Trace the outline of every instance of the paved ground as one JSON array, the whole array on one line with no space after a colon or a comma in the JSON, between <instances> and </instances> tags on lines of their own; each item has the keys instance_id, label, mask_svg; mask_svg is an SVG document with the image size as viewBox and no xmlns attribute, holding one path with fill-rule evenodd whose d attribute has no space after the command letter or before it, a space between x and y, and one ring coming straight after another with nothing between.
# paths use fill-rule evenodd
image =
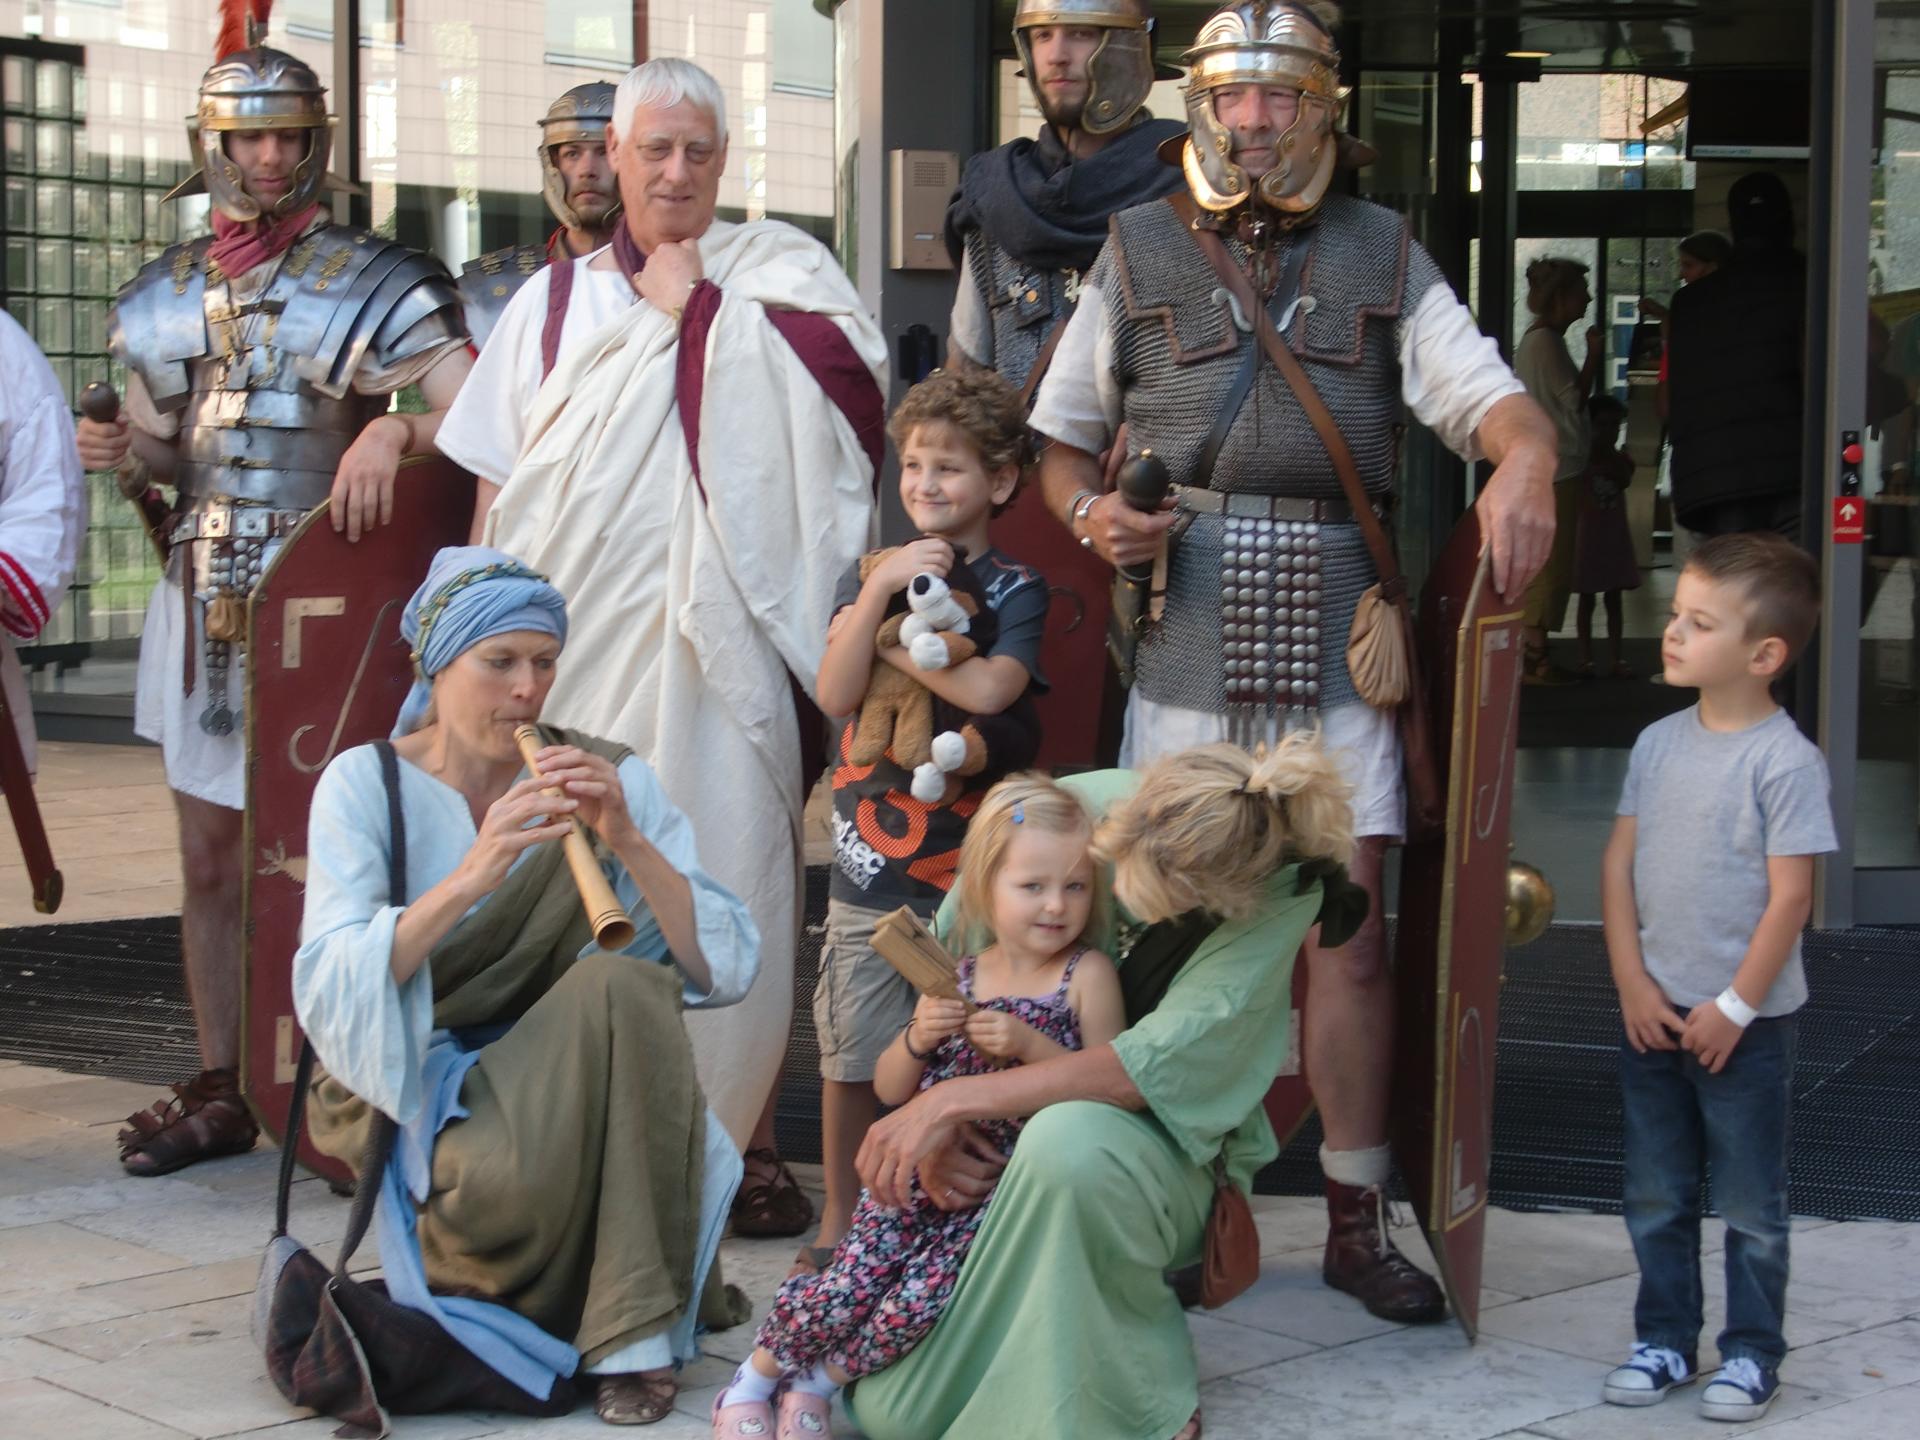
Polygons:
<instances>
[{"instance_id":1,"label":"paved ground","mask_svg":"<svg viewBox=\"0 0 1920 1440\"><path fill-rule=\"evenodd\" d=\"M0 1435L7 1440L157 1440L254 1434L321 1440L332 1426L289 1409L267 1381L246 1325L258 1253L270 1228L274 1154L265 1150L151 1182L124 1178L114 1162L112 1137L119 1118L152 1097L138 1086L0 1062ZM1317 1281L1320 1218L1310 1201L1259 1202L1267 1258L1260 1286L1224 1311L1193 1317L1209 1440L1288 1440L1333 1437L1457 1440L1525 1436L1548 1440L1741 1433L1697 1419L1683 1394L1652 1410L1626 1411L1595 1404L1600 1376L1631 1340L1632 1259L1616 1218L1494 1213L1483 1338L1471 1348L1452 1326L1405 1330L1379 1323ZM1787 1386L1765 1426L1771 1440L1877 1440L1920 1433L1920 1226L1807 1223L1796 1240ZM399 1420L398 1440L458 1440L505 1433L550 1440L606 1434L585 1410L560 1421L530 1422L484 1414ZM686 1374L678 1414L646 1433L661 1440L701 1436L713 1392L751 1340L745 1327L710 1339L711 1356ZM292 1231L327 1255L343 1230L347 1207L315 1180L296 1185ZM727 1272L763 1306L786 1266L786 1244L727 1242ZM1718 1322L1719 1273L1709 1270L1710 1326Z\"/></svg>"}]
</instances>

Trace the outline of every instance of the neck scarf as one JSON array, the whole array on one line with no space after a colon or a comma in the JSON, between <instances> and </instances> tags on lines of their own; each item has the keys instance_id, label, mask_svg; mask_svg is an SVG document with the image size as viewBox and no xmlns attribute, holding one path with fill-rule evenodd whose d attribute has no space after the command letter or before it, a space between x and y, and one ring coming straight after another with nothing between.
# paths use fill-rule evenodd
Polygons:
<instances>
[{"instance_id":1,"label":"neck scarf","mask_svg":"<svg viewBox=\"0 0 1920 1440\"><path fill-rule=\"evenodd\" d=\"M292 216L277 220L237 221L216 209L211 220L215 238L208 255L229 278L242 275L260 265L285 253L320 213L321 206L315 204Z\"/></svg>"},{"instance_id":2,"label":"neck scarf","mask_svg":"<svg viewBox=\"0 0 1920 1440\"><path fill-rule=\"evenodd\" d=\"M1019 139L970 160L947 215L947 244L958 264L967 231L979 229L1021 264L1045 270L1087 271L1107 238L1109 218L1117 211L1160 198L1185 186L1182 170L1159 159L1157 147L1171 137L1187 133L1176 121L1142 120L1090 156L1074 160L1051 125L1035 139Z\"/></svg>"},{"instance_id":3,"label":"neck scarf","mask_svg":"<svg viewBox=\"0 0 1920 1440\"><path fill-rule=\"evenodd\" d=\"M564 597L548 580L504 553L484 546L442 548L431 564L427 578L408 603L401 620L401 633L412 648L416 678L392 731L394 739L418 729L431 701L431 680L469 648L494 635L528 630L553 635L564 646L568 628Z\"/></svg>"}]
</instances>

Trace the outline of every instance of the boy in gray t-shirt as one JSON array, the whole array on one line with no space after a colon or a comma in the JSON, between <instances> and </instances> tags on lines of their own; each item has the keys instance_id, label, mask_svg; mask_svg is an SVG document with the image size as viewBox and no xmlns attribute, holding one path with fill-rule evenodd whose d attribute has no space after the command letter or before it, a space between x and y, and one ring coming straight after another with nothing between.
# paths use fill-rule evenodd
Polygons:
<instances>
[{"instance_id":1,"label":"boy in gray t-shirt","mask_svg":"<svg viewBox=\"0 0 1920 1440\"><path fill-rule=\"evenodd\" d=\"M1700 1396L1706 1418L1743 1422L1764 1416L1777 1391L1788 1266L1787 1137L1798 1009L1807 997L1799 937L1810 912L1815 856L1836 849L1825 759L1774 703L1769 689L1811 638L1818 617L1818 573L1806 552L1773 534L1718 536L1694 551L1679 579L1662 649L1667 683L1699 689L1697 705L1647 727L1634 748L1603 866L1604 928L1625 1030L1620 1056L1625 1128L1625 1216L1641 1271L1633 1355L1605 1378L1604 1399L1622 1405L1649 1405L1694 1378L1701 1324L1699 1197L1710 1161L1714 1200L1726 1224L1727 1325L1717 1340L1722 1366Z\"/></svg>"}]
</instances>

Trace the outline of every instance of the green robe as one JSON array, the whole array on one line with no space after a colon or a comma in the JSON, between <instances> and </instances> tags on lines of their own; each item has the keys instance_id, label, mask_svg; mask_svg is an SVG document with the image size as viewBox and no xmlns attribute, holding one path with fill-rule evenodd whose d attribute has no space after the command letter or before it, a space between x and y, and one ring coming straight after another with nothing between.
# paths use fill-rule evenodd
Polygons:
<instances>
[{"instance_id":1,"label":"green robe","mask_svg":"<svg viewBox=\"0 0 1920 1440\"><path fill-rule=\"evenodd\" d=\"M870 1440L1024 1440L1170 1440L1199 1403L1196 1363L1184 1316L1163 1272L1198 1260L1213 1189L1211 1164L1224 1147L1230 1173L1243 1187L1279 1150L1261 1103L1288 1053L1292 963L1321 906L1321 887L1290 865L1273 876L1253 916L1220 925L1200 943L1155 1008L1116 1039L1113 1047L1148 1106L1140 1114L1086 1101L1053 1105L1030 1119L998 1187L945 1313L924 1342L897 1365L862 1380L848 1395L848 1408ZM1067 780L1097 814L1132 789L1134 776L1109 770ZM1092 943L1111 952L1111 936L1091 936Z\"/></svg>"}]
</instances>

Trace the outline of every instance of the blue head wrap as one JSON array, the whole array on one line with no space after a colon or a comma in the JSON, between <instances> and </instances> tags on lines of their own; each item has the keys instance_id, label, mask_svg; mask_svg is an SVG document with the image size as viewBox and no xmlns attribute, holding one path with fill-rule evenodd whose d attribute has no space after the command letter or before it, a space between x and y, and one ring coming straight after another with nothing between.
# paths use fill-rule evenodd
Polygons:
<instances>
[{"instance_id":1,"label":"blue head wrap","mask_svg":"<svg viewBox=\"0 0 1920 1440\"><path fill-rule=\"evenodd\" d=\"M407 604L401 620L401 632L412 648L415 679L392 732L395 739L418 728L431 701L431 679L466 650L486 639L504 633L530 631L552 635L564 646L568 629L564 597L548 580L501 551L481 546L445 547L435 556L426 579Z\"/></svg>"}]
</instances>

